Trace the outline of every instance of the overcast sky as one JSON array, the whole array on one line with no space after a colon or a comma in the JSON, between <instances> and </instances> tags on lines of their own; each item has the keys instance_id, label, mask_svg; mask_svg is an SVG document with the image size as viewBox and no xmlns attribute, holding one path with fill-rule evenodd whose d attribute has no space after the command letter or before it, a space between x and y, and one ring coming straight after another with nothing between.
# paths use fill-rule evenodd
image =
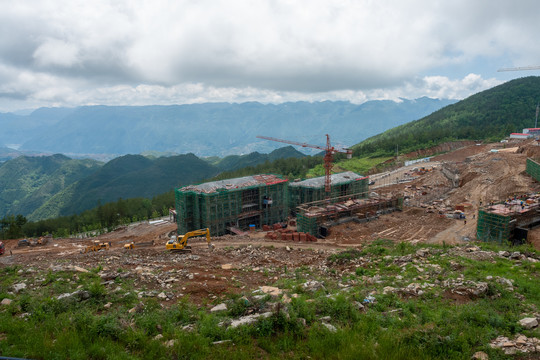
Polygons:
<instances>
[{"instance_id":1,"label":"overcast sky","mask_svg":"<svg viewBox=\"0 0 540 360\"><path fill-rule=\"evenodd\" d=\"M454 0L450 1L370 0L314 0L306 1L250 0L243 1L195 0L187 1L123 0L0 0L0 112L48 106L177 104L220 101L233 102L256 101L278 103L288 101L348 100L357 104L368 100L428 97L461 99L514 78L532 75L540 75L540 71L496 72L498 68L540 64L540 47L538 41L540 5L537 0Z\"/></svg>"}]
</instances>

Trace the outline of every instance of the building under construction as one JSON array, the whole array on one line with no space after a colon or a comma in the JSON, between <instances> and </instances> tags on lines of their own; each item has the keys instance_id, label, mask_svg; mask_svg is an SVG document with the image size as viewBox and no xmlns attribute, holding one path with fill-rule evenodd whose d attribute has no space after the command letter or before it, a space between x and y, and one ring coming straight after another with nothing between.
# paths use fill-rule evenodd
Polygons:
<instances>
[{"instance_id":1,"label":"building under construction","mask_svg":"<svg viewBox=\"0 0 540 360\"><path fill-rule=\"evenodd\" d=\"M288 194L287 180L277 175L257 175L217 181L183 187L175 190L178 232L183 233L202 228L209 228L213 235L221 235L232 232L236 232L240 229L246 230L252 227L260 227L265 224L273 224L287 220L289 213L287 198Z\"/></svg>"},{"instance_id":2,"label":"building under construction","mask_svg":"<svg viewBox=\"0 0 540 360\"><path fill-rule=\"evenodd\" d=\"M324 200L298 205L297 221L298 231L308 233L317 237L324 238L329 234L329 227L351 221L362 223L376 219L380 215L403 209L403 197L375 197L370 199L357 197L353 198L349 195L335 198L330 201Z\"/></svg>"},{"instance_id":3,"label":"building under construction","mask_svg":"<svg viewBox=\"0 0 540 360\"><path fill-rule=\"evenodd\" d=\"M220 235L247 230L251 227L259 228L263 225L270 225L285 221L291 213L295 215L297 206L306 203L310 203L326 199L327 195L325 191L325 176L292 183L278 175L256 175L244 177L217 181L183 187L175 190L178 232L183 233L202 228L210 228L212 235ZM331 185L330 200L325 200L332 203L347 200L366 199L368 195L368 179L352 172L346 172L331 175Z\"/></svg>"},{"instance_id":4,"label":"building under construction","mask_svg":"<svg viewBox=\"0 0 540 360\"><path fill-rule=\"evenodd\" d=\"M482 241L489 242L505 243L510 242L516 244L524 243L527 239L528 231L540 225L540 210L539 205L540 195L534 194L535 195L525 196L509 199L503 203L494 204L480 208L478 212L477 231L477 239Z\"/></svg>"},{"instance_id":5,"label":"building under construction","mask_svg":"<svg viewBox=\"0 0 540 360\"><path fill-rule=\"evenodd\" d=\"M357 199L368 197L368 178L357 174L349 171L331 175L330 190L328 195L325 190L325 176L289 183L289 207L294 213L299 205L323 200L327 198L332 199L337 199L334 201L340 201L344 198Z\"/></svg>"}]
</instances>

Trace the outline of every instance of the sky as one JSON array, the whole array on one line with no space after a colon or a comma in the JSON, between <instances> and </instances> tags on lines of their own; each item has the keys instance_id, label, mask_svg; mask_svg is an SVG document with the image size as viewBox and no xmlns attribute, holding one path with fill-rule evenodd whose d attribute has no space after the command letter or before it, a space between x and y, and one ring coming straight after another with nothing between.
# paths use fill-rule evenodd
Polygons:
<instances>
[{"instance_id":1,"label":"sky","mask_svg":"<svg viewBox=\"0 0 540 360\"><path fill-rule=\"evenodd\" d=\"M72 107L84 105L136 105L258 101L264 103L280 103L290 101L344 100L359 104L369 100L429 97L436 98L461 99L515 78L540 75L540 71L497 72L501 68L540 65L540 49L537 38L539 5L536 0L445 0L318 0L302 1L256 0L90 0L0 0L0 113L42 107Z\"/></svg>"}]
</instances>

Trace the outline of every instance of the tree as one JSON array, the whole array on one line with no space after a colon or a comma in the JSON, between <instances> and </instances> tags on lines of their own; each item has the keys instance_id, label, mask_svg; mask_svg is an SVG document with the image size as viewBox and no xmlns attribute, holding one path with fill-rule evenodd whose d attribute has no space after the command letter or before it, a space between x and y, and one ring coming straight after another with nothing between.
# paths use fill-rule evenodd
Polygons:
<instances>
[{"instance_id":1,"label":"tree","mask_svg":"<svg viewBox=\"0 0 540 360\"><path fill-rule=\"evenodd\" d=\"M2 239L13 239L25 236L21 228L27 223L27 219L20 214L16 216L12 215L7 215L0 220L0 232Z\"/></svg>"}]
</instances>

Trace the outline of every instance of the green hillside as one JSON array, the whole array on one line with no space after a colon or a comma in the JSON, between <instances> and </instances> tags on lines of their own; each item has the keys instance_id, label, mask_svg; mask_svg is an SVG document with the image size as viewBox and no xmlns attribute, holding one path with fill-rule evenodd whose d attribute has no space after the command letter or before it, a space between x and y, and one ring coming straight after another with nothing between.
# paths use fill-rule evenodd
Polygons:
<instances>
[{"instance_id":1,"label":"green hillside","mask_svg":"<svg viewBox=\"0 0 540 360\"><path fill-rule=\"evenodd\" d=\"M217 169L192 154L164 157L152 160L140 155L127 155L112 160L96 172L58 193L29 216L29 220L34 220L74 214L94 207L100 204L127 198L142 197L148 198L169 191L174 187L200 181L218 174Z\"/></svg>"},{"instance_id":2,"label":"green hillside","mask_svg":"<svg viewBox=\"0 0 540 360\"><path fill-rule=\"evenodd\" d=\"M214 164L222 171L232 171L244 168L250 166L255 166L269 161L273 161L278 159L301 158L306 155L297 150L292 146L289 146L277 149L268 154L262 154L258 152L253 152L246 155L230 155L218 161L214 161Z\"/></svg>"},{"instance_id":3,"label":"green hillside","mask_svg":"<svg viewBox=\"0 0 540 360\"><path fill-rule=\"evenodd\" d=\"M507 136L512 132L521 132L523 128L534 127L536 106L540 98L540 77L527 77L508 82L485 91L473 95L466 99L443 108L421 119L399 126L367 139L353 147L356 155L387 155L395 153L397 146L401 153L430 147L446 141L459 140L497 140Z\"/></svg>"},{"instance_id":4,"label":"green hillside","mask_svg":"<svg viewBox=\"0 0 540 360\"><path fill-rule=\"evenodd\" d=\"M50 197L100 168L102 164L94 160L74 160L62 155L58 154L52 156L34 157L21 156L0 165L0 215L9 213L27 215L47 201Z\"/></svg>"}]
</instances>

